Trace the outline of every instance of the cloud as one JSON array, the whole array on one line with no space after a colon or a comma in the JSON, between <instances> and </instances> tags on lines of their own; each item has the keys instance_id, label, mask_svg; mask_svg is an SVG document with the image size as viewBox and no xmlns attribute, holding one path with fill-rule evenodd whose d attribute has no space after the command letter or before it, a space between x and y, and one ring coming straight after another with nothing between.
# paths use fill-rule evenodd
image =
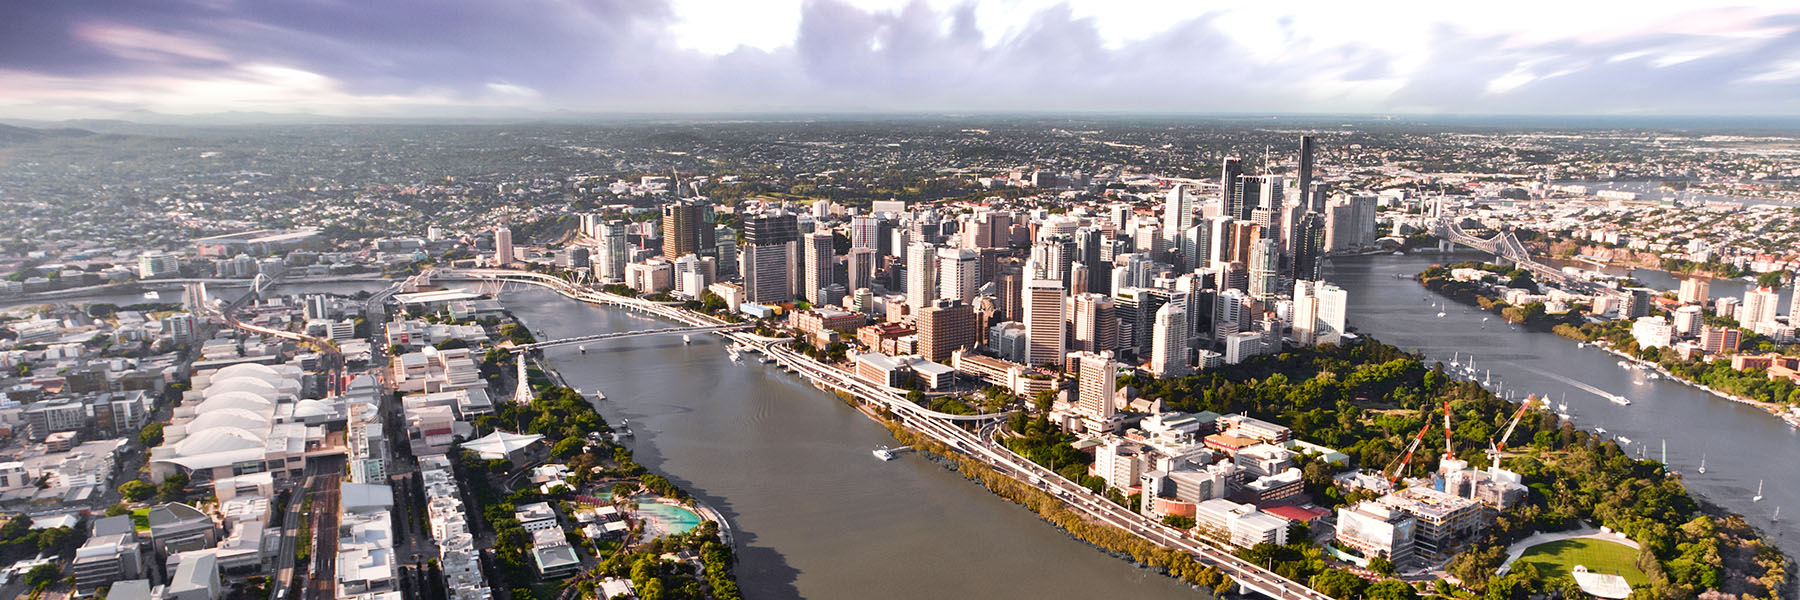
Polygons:
<instances>
[{"instance_id":1,"label":"cloud","mask_svg":"<svg viewBox=\"0 0 1800 600\"><path fill-rule=\"evenodd\" d=\"M1636 19L1629 30L1547 36L1535 31L1504 31L1450 19L1420 20L1411 30L1348 35L1310 13L1271 16L1261 7L1185 13L1119 36L1117 23L1065 4L1020 7L997 18L991 5L912 2L874 9L845 0L801 1L791 45L710 43L725 53L696 50L679 35L683 20L669 0L382 1L253 2L244 0L180 0L152 5L114 0L0 3L0 112L267 110L413 114L490 109L506 115L525 109L585 111L1017 111L1651 113L1794 114L1800 91L1800 11L1720 11L1712 18Z\"/></svg>"}]
</instances>

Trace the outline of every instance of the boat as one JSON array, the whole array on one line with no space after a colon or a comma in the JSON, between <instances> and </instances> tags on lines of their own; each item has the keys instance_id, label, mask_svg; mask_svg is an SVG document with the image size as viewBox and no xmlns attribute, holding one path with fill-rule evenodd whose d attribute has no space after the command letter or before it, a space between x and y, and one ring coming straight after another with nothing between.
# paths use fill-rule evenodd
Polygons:
<instances>
[{"instance_id":1,"label":"boat","mask_svg":"<svg viewBox=\"0 0 1800 600\"><path fill-rule=\"evenodd\" d=\"M1616 404L1623 405L1630 405L1631 401L1623 396L1616 394L1609 394L1609 400Z\"/></svg>"},{"instance_id":2,"label":"boat","mask_svg":"<svg viewBox=\"0 0 1800 600\"><path fill-rule=\"evenodd\" d=\"M578 349L581 354L585 354L587 351L585 345L578 345Z\"/></svg>"},{"instance_id":3,"label":"boat","mask_svg":"<svg viewBox=\"0 0 1800 600\"><path fill-rule=\"evenodd\" d=\"M1645 381L1641 380L1634 380L1633 383L1635 385L1643 385Z\"/></svg>"},{"instance_id":4,"label":"boat","mask_svg":"<svg viewBox=\"0 0 1800 600\"><path fill-rule=\"evenodd\" d=\"M1578 349L1583 349L1587 346L1587 342L1578 342Z\"/></svg>"},{"instance_id":5,"label":"boat","mask_svg":"<svg viewBox=\"0 0 1800 600\"><path fill-rule=\"evenodd\" d=\"M1779 514L1780 510L1780 506L1777 506L1772 517L1772 521L1779 521L1780 516Z\"/></svg>"},{"instance_id":6,"label":"boat","mask_svg":"<svg viewBox=\"0 0 1800 600\"><path fill-rule=\"evenodd\" d=\"M1661 378L1659 374L1653 372L1646 375L1647 380L1657 380Z\"/></svg>"},{"instance_id":7,"label":"boat","mask_svg":"<svg viewBox=\"0 0 1800 600\"><path fill-rule=\"evenodd\" d=\"M1603 434L1607 433L1605 429L1604 428L1596 427L1595 432L1599 434Z\"/></svg>"},{"instance_id":8,"label":"boat","mask_svg":"<svg viewBox=\"0 0 1800 600\"><path fill-rule=\"evenodd\" d=\"M884 461L889 461L895 458L894 454L887 446L883 445L873 450L873 455L877 458Z\"/></svg>"},{"instance_id":9,"label":"boat","mask_svg":"<svg viewBox=\"0 0 1800 600\"><path fill-rule=\"evenodd\" d=\"M1624 361L1618 361L1617 364L1620 368L1625 369L1629 369L1630 365Z\"/></svg>"},{"instance_id":10,"label":"boat","mask_svg":"<svg viewBox=\"0 0 1800 600\"><path fill-rule=\"evenodd\" d=\"M1628 445L1632 443L1632 441L1629 437L1623 436L1617 436L1616 440L1618 441L1620 445Z\"/></svg>"},{"instance_id":11,"label":"boat","mask_svg":"<svg viewBox=\"0 0 1800 600\"><path fill-rule=\"evenodd\" d=\"M1704 474L1706 473L1706 465L1705 467L1706 458L1704 454L1697 469L1697 473Z\"/></svg>"},{"instance_id":12,"label":"boat","mask_svg":"<svg viewBox=\"0 0 1800 600\"><path fill-rule=\"evenodd\" d=\"M1439 318L1442 318L1446 316L1446 312L1438 312L1436 316Z\"/></svg>"},{"instance_id":13,"label":"boat","mask_svg":"<svg viewBox=\"0 0 1800 600\"><path fill-rule=\"evenodd\" d=\"M1760 502L1763 498L1763 480L1759 480L1759 482L1756 494L1753 498L1751 502Z\"/></svg>"},{"instance_id":14,"label":"boat","mask_svg":"<svg viewBox=\"0 0 1800 600\"><path fill-rule=\"evenodd\" d=\"M688 334L683 334L682 339L685 344L692 344L691 336Z\"/></svg>"},{"instance_id":15,"label":"boat","mask_svg":"<svg viewBox=\"0 0 1800 600\"><path fill-rule=\"evenodd\" d=\"M632 437L635 435L629 427L629 419L625 419L621 421L620 428L618 431L618 435L625 437Z\"/></svg>"},{"instance_id":16,"label":"boat","mask_svg":"<svg viewBox=\"0 0 1800 600\"><path fill-rule=\"evenodd\" d=\"M156 300L160 299L160 293L154 290L143 292L142 298L149 300Z\"/></svg>"}]
</instances>

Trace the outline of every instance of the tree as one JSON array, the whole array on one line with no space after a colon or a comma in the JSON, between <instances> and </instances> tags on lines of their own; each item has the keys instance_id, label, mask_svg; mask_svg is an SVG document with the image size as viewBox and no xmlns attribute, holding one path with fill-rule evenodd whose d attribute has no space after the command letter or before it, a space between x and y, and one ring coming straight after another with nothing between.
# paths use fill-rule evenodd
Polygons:
<instances>
[{"instance_id":1,"label":"tree","mask_svg":"<svg viewBox=\"0 0 1800 600\"><path fill-rule=\"evenodd\" d=\"M38 532L37 541L37 548L40 553L46 555L61 555L68 551L73 551L79 542L75 531L68 527L57 527L44 529Z\"/></svg>"},{"instance_id":2,"label":"tree","mask_svg":"<svg viewBox=\"0 0 1800 600\"><path fill-rule=\"evenodd\" d=\"M450 338L439 342L435 345L435 349L442 350L461 349L470 347L468 342L461 338Z\"/></svg>"},{"instance_id":3,"label":"tree","mask_svg":"<svg viewBox=\"0 0 1800 600\"><path fill-rule=\"evenodd\" d=\"M1368 582L1357 575L1341 569L1327 569L1313 577L1312 587L1319 592L1340 600L1348 600L1362 593Z\"/></svg>"},{"instance_id":4,"label":"tree","mask_svg":"<svg viewBox=\"0 0 1800 600\"><path fill-rule=\"evenodd\" d=\"M1374 572L1386 576L1392 576L1395 572L1395 566L1387 557L1377 556L1369 560L1368 568Z\"/></svg>"},{"instance_id":5,"label":"tree","mask_svg":"<svg viewBox=\"0 0 1800 600\"><path fill-rule=\"evenodd\" d=\"M60 575L60 570L55 564L47 563L36 566L28 571L25 577L26 583L34 588L40 589L45 588L57 580Z\"/></svg>"},{"instance_id":6,"label":"tree","mask_svg":"<svg viewBox=\"0 0 1800 600\"><path fill-rule=\"evenodd\" d=\"M1194 528L1196 523L1194 518L1181 515L1170 514L1165 516L1162 520L1164 524L1177 529L1185 530Z\"/></svg>"},{"instance_id":7,"label":"tree","mask_svg":"<svg viewBox=\"0 0 1800 600\"><path fill-rule=\"evenodd\" d=\"M1370 600L1416 600L1419 596L1412 586L1403 581L1390 579L1377 582L1368 586L1362 594Z\"/></svg>"},{"instance_id":8,"label":"tree","mask_svg":"<svg viewBox=\"0 0 1800 600\"><path fill-rule=\"evenodd\" d=\"M158 446L162 443L164 435L164 424L152 422L141 428L138 438L139 443L146 447L153 447Z\"/></svg>"},{"instance_id":9,"label":"tree","mask_svg":"<svg viewBox=\"0 0 1800 600\"><path fill-rule=\"evenodd\" d=\"M182 496L189 481L188 476L184 473L177 472L168 476L157 488L157 495L159 499L166 502L178 498Z\"/></svg>"},{"instance_id":10,"label":"tree","mask_svg":"<svg viewBox=\"0 0 1800 600\"><path fill-rule=\"evenodd\" d=\"M126 515L130 513L130 509L124 504L120 503L108 507L105 513L105 515L109 517Z\"/></svg>"},{"instance_id":11,"label":"tree","mask_svg":"<svg viewBox=\"0 0 1800 600\"><path fill-rule=\"evenodd\" d=\"M122 484L118 487L118 491L127 499L135 502L147 500L158 492L157 488L141 480L133 479Z\"/></svg>"},{"instance_id":12,"label":"tree","mask_svg":"<svg viewBox=\"0 0 1800 600\"><path fill-rule=\"evenodd\" d=\"M585 443L581 438L575 437L569 437L563 439L555 444L551 450L551 454L558 458L566 459L583 451Z\"/></svg>"}]
</instances>

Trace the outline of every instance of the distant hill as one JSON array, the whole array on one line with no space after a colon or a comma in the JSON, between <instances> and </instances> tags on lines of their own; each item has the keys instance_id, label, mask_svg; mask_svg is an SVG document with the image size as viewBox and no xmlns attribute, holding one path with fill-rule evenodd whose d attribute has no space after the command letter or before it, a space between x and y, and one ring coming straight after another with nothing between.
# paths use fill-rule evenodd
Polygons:
<instances>
[{"instance_id":1,"label":"distant hill","mask_svg":"<svg viewBox=\"0 0 1800 600\"><path fill-rule=\"evenodd\" d=\"M10 146L40 142L47 139L66 138L81 138L97 135L95 132L83 129L73 128L49 128L45 129L20 127L5 125L0 125L0 147Z\"/></svg>"}]
</instances>

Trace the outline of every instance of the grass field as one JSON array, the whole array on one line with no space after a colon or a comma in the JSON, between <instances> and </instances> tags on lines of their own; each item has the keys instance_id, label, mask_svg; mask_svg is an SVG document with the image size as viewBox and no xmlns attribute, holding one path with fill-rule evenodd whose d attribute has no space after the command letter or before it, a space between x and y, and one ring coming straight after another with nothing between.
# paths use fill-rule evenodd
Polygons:
<instances>
[{"instance_id":1,"label":"grass field","mask_svg":"<svg viewBox=\"0 0 1800 600\"><path fill-rule=\"evenodd\" d=\"M1511 571L1517 571L1523 564L1532 563L1542 576L1549 578L1569 574L1575 565L1585 565L1589 571L1621 575L1632 585L1648 583L1646 576L1634 566L1638 550L1616 542L1594 539L1569 539L1542 544L1528 548L1512 566Z\"/></svg>"}]
</instances>

